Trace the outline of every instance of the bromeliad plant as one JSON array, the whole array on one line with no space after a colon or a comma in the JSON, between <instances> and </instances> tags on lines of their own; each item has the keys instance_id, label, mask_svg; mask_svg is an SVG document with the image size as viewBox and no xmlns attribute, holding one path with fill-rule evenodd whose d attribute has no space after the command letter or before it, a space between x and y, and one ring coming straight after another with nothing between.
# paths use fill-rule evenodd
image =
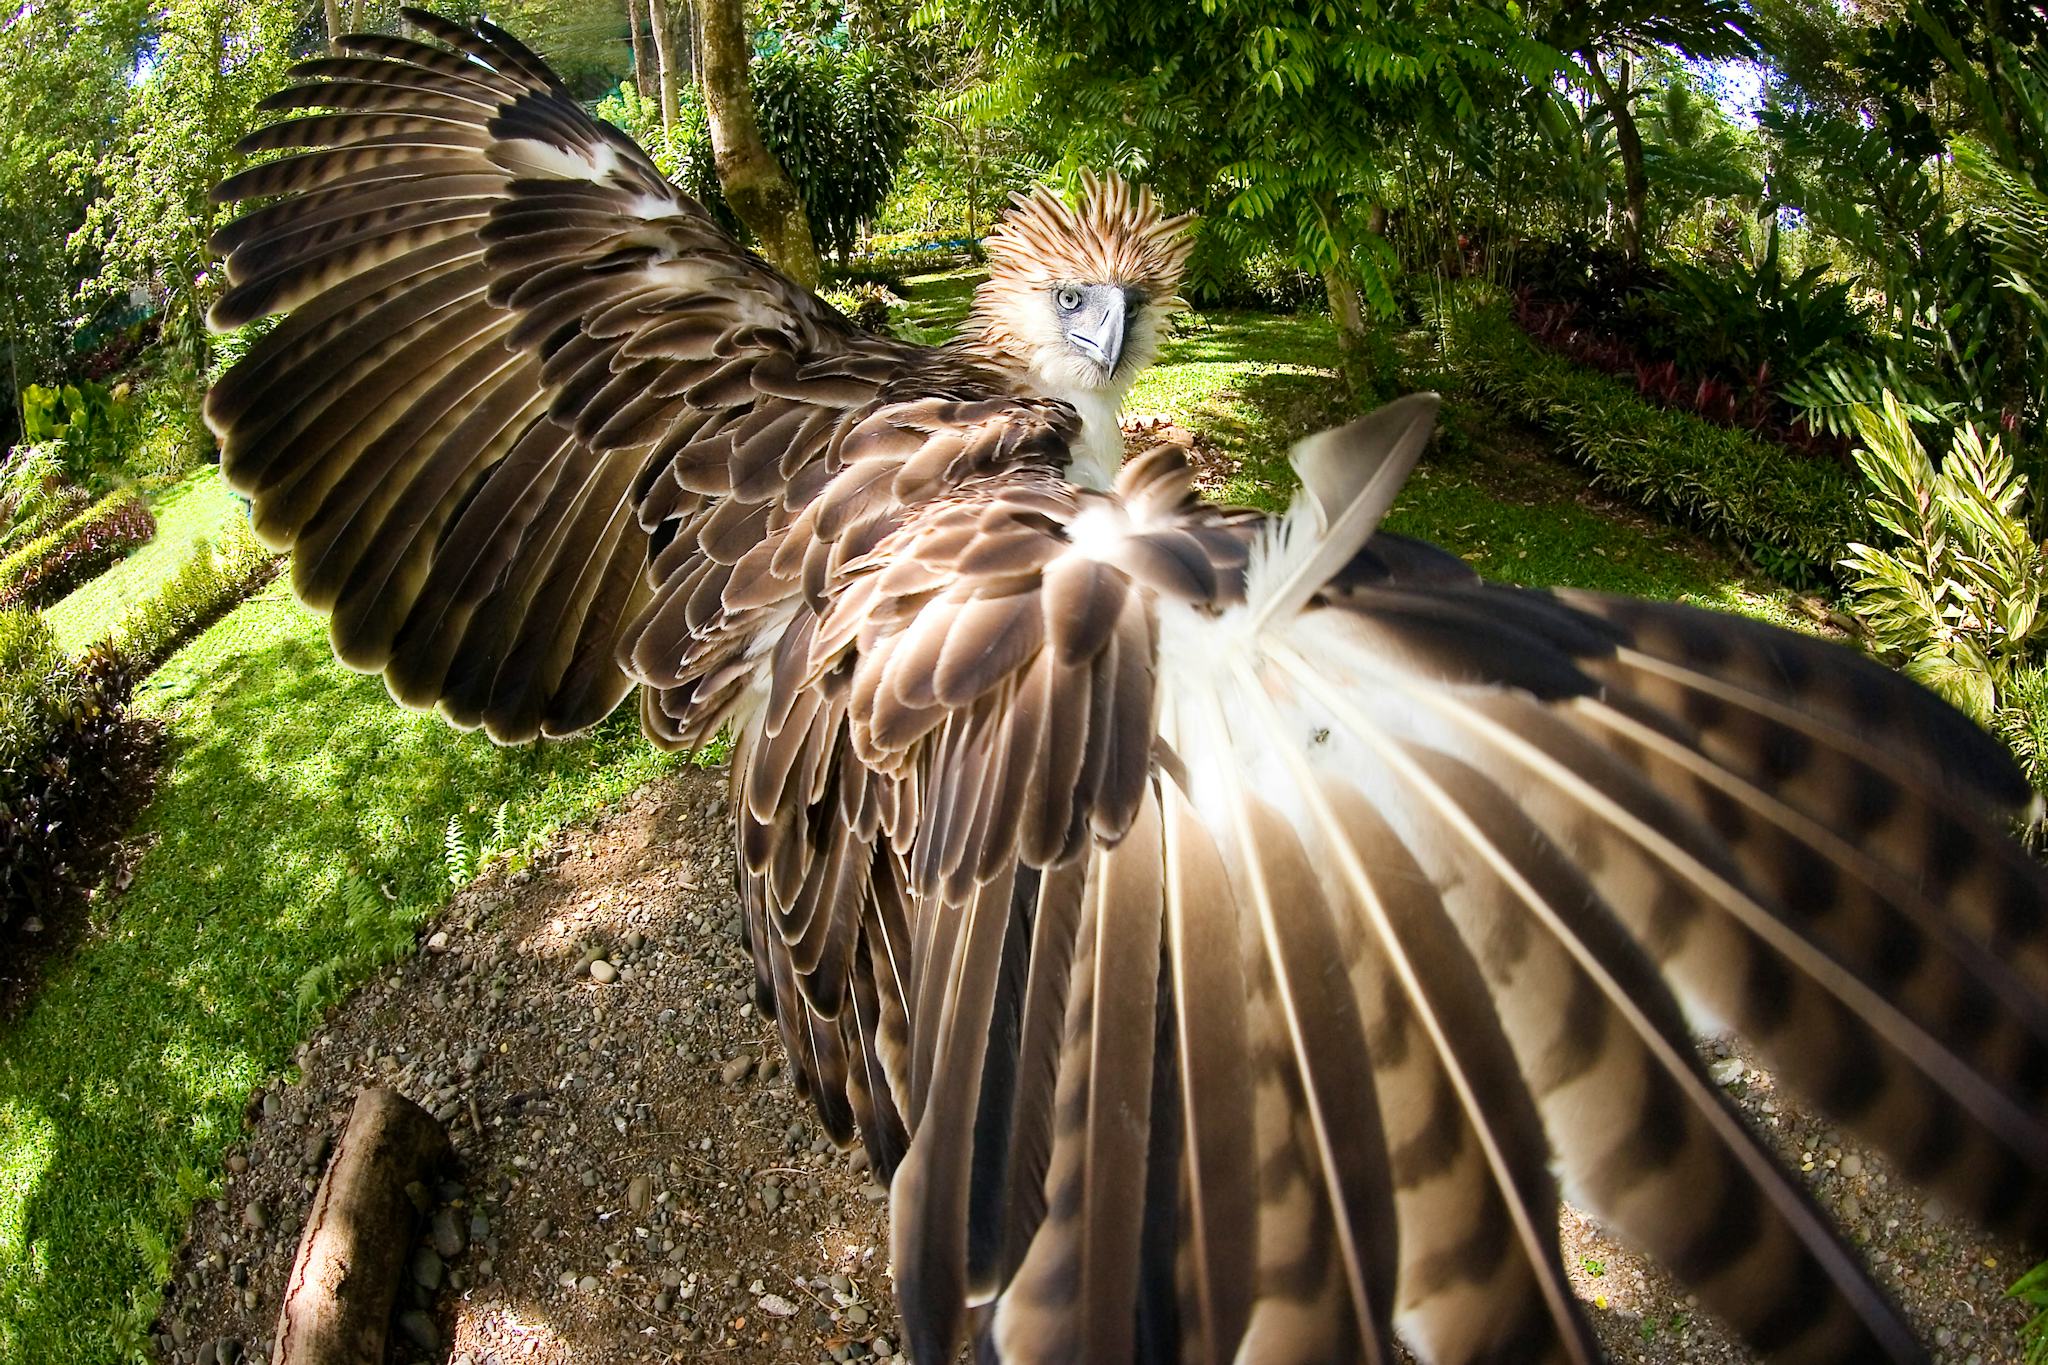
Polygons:
<instances>
[{"instance_id":1,"label":"bromeliad plant","mask_svg":"<svg viewBox=\"0 0 2048 1365\"><path fill-rule=\"evenodd\" d=\"M2027 479L2017 472L1999 437L1966 424L1956 429L1938 471L1912 426L1908 407L1887 391L1880 408L1858 407L1851 416L1862 441L1856 459L1872 489L1866 505L1873 520L1896 539L1889 549L1854 542L1842 563L1854 611L1880 647L1902 659L1904 670L1989 726L2004 729L2000 715L2039 643L2044 595L2048 595L2048 565L2028 526Z\"/></svg>"}]
</instances>

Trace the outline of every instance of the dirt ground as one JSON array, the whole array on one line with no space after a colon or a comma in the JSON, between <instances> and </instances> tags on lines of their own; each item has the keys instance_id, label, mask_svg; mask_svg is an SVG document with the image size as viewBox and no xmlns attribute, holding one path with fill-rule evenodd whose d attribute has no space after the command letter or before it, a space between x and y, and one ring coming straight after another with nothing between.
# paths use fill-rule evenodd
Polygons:
<instances>
[{"instance_id":1,"label":"dirt ground","mask_svg":"<svg viewBox=\"0 0 2048 1365\"><path fill-rule=\"evenodd\" d=\"M461 1162L411 1264L390 1360L494 1362L807 1361L887 1357L897 1350L881 1194L858 1155L835 1151L790 1086L772 1028L751 1008L751 970L738 943L722 774L692 770L648 787L591 826L574 829L518 874L494 873L456 898L418 954L340 1006L300 1053L300 1077L251 1099L247 1140L229 1155L224 1197L199 1209L158 1326L163 1358L187 1365L224 1365L240 1354L265 1360L309 1192L360 1086L382 1081L437 1112Z\"/></svg>"},{"instance_id":2,"label":"dirt ground","mask_svg":"<svg viewBox=\"0 0 2048 1365\"><path fill-rule=\"evenodd\" d=\"M737 941L722 774L692 770L652 785L590 825L572 829L518 874L494 873L455 899L416 955L342 1004L300 1052L299 1075L251 1097L246 1140L227 1155L225 1195L197 1211L157 1328L160 1358L178 1365L220 1365L267 1357L283 1285L318 1172L360 1086L381 1080L437 1112L460 1158L411 1262L389 1360L491 1365L673 1361L816 1362L888 1357L897 1351L882 1195L857 1155L834 1151L780 1069L778 1044L750 1004L751 970ZM1788 1102L1745 1055L1708 1042L1712 1072L1864 1248L1943 1363L2018 1362L2021 1312L2001 1291L2027 1264L2017 1249L1989 1242L1887 1172L1886 1165ZM1749 1359L1671 1280L1568 1209L1564 1221L1565 1260L1615 1361L1672 1362Z\"/></svg>"}]
</instances>

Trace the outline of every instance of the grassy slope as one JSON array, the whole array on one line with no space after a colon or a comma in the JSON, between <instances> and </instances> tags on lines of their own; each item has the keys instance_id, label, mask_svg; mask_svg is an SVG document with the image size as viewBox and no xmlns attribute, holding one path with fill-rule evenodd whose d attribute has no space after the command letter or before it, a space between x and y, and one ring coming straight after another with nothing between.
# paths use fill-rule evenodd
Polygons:
<instances>
[{"instance_id":1,"label":"grassy slope","mask_svg":"<svg viewBox=\"0 0 2048 1365\"><path fill-rule=\"evenodd\" d=\"M1584 473L1547 458L1539 447L1481 414L1454 402L1446 407L1442 431L1386 520L1388 529L1441 544L1495 579L1538 586L1570 586L1689 601L1793 624L1802 621L1785 606L1788 594L1750 575L1731 555L1688 532L1627 512L1589 493ZM1128 406L1137 413L1159 413L1214 438L1239 467L1220 489L1223 499L1279 510L1295 485L1285 452L1295 439L1346 420L1354 410L1333 365L1336 337L1326 316L1279 317L1226 312L1190 315L1163 347L1160 363L1137 381Z\"/></svg>"},{"instance_id":2,"label":"grassy slope","mask_svg":"<svg viewBox=\"0 0 2048 1365\"><path fill-rule=\"evenodd\" d=\"M158 530L149 542L106 572L47 609L45 616L60 642L73 653L105 635L120 621L132 604L149 596L188 561L199 539L215 540L239 507L214 466L205 466L168 487L151 499Z\"/></svg>"},{"instance_id":3,"label":"grassy slope","mask_svg":"<svg viewBox=\"0 0 2048 1365\"><path fill-rule=\"evenodd\" d=\"M305 974L338 962L338 986L351 985L446 893L442 833L451 814L479 823L503 801L516 806L515 834L531 837L625 792L659 767L622 715L591 740L542 750L503 751L391 706L379 681L348 674L330 659L321 626L274 586L230 615L150 679L143 705L169 720L172 753L140 832L153 843L114 919L50 979L32 1011L0 1032L0 1361L69 1362L113 1359L112 1312L152 1288L151 1249L174 1244L188 1203L208 1191L250 1089L283 1068L312 1021L294 999ZM1402 498L1391 525L1441 542L1498 576L1769 608L1768 598L1747 599L1734 562L1687 535L1587 504L1582 475L1516 449L1496 431L1459 435L1457 422ZM1224 490L1233 499L1277 506L1292 483L1283 456L1292 439L1343 418L1349 409L1328 360L1335 346L1326 320L1219 314L1195 318L1133 395L1133 410L1160 412L1212 435L1241 468ZM919 281L909 318L936 340L965 312L972 277L953 275ZM347 905L366 886L378 887L376 921L350 926Z\"/></svg>"},{"instance_id":4,"label":"grassy slope","mask_svg":"<svg viewBox=\"0 0 2048 1365\"><path fill-rule=\"evenodd\" d=\"M171 753L138 833L151 844L129 891L74 959L52 974L30 1013L0 1030L0 1359L23 1364L113 1360L112 1311L153 1284L147 1247L175 1245L189 1201L208 1189L252 1087L281 1071L317 1016L299 1009L296 986L308 972L335 962L343 987L361 980L381 954L410 941L410 923L446 897L443 834L452 814L480 832L500 802L511 802L512 837L529 838L627 793L661 767L627 709L586 741L510 751L392 706L379 679L350 674L331 660L323 623L295 605L279 583L245 604L173 659L145 685L143 706L169 721ZM347 906L371 888L372 921L350 925Z\"/></svg>"}]
</instances>

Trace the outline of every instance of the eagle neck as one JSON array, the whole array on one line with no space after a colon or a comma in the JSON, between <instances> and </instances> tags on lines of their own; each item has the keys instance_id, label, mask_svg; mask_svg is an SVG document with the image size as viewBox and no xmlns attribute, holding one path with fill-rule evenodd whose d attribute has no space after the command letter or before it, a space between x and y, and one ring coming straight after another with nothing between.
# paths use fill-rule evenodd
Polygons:
<instances>
[{"instance_id":1,"label":"eagle neck","mask_svg":"<svg viewBox=\"0 0 2048 1365\"><path fill-rule=\"evenodd\" d=\"M1111 486L1123 462L1124 448L1119 420L1123 390L1054 391L1048 395L1068 403L1076 409L1082 420L1081 434L1074 445L1068 473L1073 482L1087 488L1105 490Z\"/></svg>"}]
</instances>

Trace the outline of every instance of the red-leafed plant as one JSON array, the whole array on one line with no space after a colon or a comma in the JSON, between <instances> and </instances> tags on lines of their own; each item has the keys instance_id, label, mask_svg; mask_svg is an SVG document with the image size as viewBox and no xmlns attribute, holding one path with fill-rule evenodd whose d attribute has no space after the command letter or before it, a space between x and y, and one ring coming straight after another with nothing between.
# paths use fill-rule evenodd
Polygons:
<instances>
[{"instance_id":1,"label":"red-leafed plant","mask_svg":"<svg viewBox=\"0 0 2048 1365\"><path fill-rule=\"evenodd\" d=\"M152 537L157 526L145 500L136 492L125 490L100 500L72 519L0 559L0 608L48 605L105 570L108 566Z\"/></svg>"}]
</instances>

